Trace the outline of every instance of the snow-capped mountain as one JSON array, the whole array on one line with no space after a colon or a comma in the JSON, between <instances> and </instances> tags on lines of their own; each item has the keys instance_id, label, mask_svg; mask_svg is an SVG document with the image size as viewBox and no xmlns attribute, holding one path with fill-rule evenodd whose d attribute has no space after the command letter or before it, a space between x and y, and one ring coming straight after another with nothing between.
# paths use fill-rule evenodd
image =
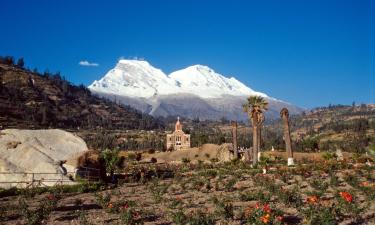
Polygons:
<instances>
[{"instance_id":1,"label":"snow-capped mountain","mask_svg":"<svg viewBox=\"0 0 375 225\"><path fill-rule=\"evenodd\" d=\"M102 79L93 83L89 87L92 91L103 92L103 93L116 94L131 97L139 97L148 98L157 95L173 94L178 92L178 84L172 79L171 79L160 70L155 68L145 61L133 60L120 60L114 69L110 70Z\"/></svg>"},{"instance_id":2,"label":"snow-capped mountain","mask_svg":"<svg viewBox=\"0 0 375 225\"><path fill-rule=\"evenodd\" d=\"M94 81L89 87L92 92L100 96L119 101L124 104L132 106L142 111L155 116L161 116L178 115L193 118L198 117L202 119L219 119L226 116L228 119L247 120L246 115L242 111L242 105L248 96L253 95L259 95L266 98L270 104L270 109L268 113L272 117L279 116L278 111L283 107L288 107L291 113L298 113L303 110L285 102L272 98L263 93L255 91L245 85L233 77L228 78L203 65L194 65L167 75L161 70L154 67L147 62L142 60L120 60L114 69L110 70L103 78L98 81Z\"/></svg>"},{"instance_id":3,"label":"snow-capped mountain","mask_svg":"<svg viewBox=\"0 0 375 225\"><path fill-rule=\"evenodd\" d=\"M181 70L176 71L170 74L168 77L174 80L179 84L180 88L180 92L195 94L203 98L217 98L226 95L240 96L259 95L264 97L268 97L264 94L259 92L256 92L237 80L233 77L227 78L222 75L217 73L212 69L206 66L198 65L194 65Z\"/></svg>"},{"instance_id":4,"label":"snow-capped mountain","mask_svg":"<svg viewBox=\"0 0 375 225\"><path fill-rule=\"evenodd\" d=\"M122 95L130 97L139 97L148 98L159 95L182 94L193 94L203 98L217 98L226 95L240 96L259 95L267 98L265 94L254 91L237 80L233 77L227 78L206 66L198 65L191 66L181 70L176 71L168 75L164 73L159 69L155 68L146 61L134 60L120 60L114 69L110 70L102 79L93 83L89 88L94 91L112 94Z\"/></svg>"}]
</instances>

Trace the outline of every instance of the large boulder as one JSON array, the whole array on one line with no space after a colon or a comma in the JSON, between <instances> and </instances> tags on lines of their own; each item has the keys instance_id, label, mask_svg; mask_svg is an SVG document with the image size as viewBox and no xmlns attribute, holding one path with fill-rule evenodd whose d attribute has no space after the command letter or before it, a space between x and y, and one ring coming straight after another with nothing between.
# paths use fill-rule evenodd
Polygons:
<instances>
[{"instance_id":1,"label":"large boulder","mask_svg":"<svg viewBox=\"0 0 375 225\"><path fill-rule=\"evenodd\" d=\"M59 180L64 179L66 184L66 175L74 175L75 165L64 164L61 168L60 164L67 160L70 162L81 155L88 150L87 146L83 139L71 133L61 130L56 129L44 130L30 130L8 129L0 131L0 187L6 187L15 186L24 187L31 184L32 179L41 181L42 185L50 186L56 184ZM5 182L22 182L20 183L3 183Z\"/></svg>"}]
</instances>

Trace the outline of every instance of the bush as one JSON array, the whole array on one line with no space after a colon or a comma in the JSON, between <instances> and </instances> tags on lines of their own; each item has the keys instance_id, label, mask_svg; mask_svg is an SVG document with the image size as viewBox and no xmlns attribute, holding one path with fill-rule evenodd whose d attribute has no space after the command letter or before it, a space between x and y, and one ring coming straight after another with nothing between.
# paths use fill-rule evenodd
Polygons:
<instances>
[{"instance_id":1,"label":"bush","mask_svg":"<svg viewBox=\"0 0 375 225\"><path fill-rule=\"evenodd\" d=\"M59 197L53 194L51 194L46 197L48 198L43 201L41 201L37 207L32 209L26 202L24 198L20 198L19 203L20 208L21 210L21 214L24 218L25 219L27 224L30 225L38 225L43 223L43 221L47 219L52 211L56 208Z\"/></svg>"},{"instance_id":2,"label":"bush","mask_svg":"<svg viewBox=\"0 0 375 225\"><path fill-rule=\"evenodd\" d=\"M231 219L234 217L234 213L233 211L234 209L233 204L224 202L225 201L221 201L216 198L214 198L215 210L215 214L219 216L219 217L223 217L223 219Z\"/></svg>"},{"instance_id":3,"label":"bush","mask_svg":"<svg viewBox=\"0 0 375 225\"><path fill-rule=\"evenodd\" d=\"M215 221L212 215L210 214L205 215L202 211L198 210L192 214L191 217L188 218L188 224L191 225L214 225L215 223Z\"/></svg>"},{"instance_id":4,"label":"bush","mask_svg":"<svg viewBox=\"0 0 375 225\"><path fill-rule=\"evenodd\" d=\"M181 161L186 164L189 163L190 163L190 159L186 158L182 158L182 160Z\"/></svg>"},{"instance_id":5,"label":"bush","mask_svg":"<svg viewBox=\"0 0 375 225\"><path fill-rule=\"evenodd\" d=\"M187 223L188 218L184 213L181 208L175 212L171 212L170 215L171 219L173 222L174 223L178 225L183 225Z\"/></svg>"}]
</instances>

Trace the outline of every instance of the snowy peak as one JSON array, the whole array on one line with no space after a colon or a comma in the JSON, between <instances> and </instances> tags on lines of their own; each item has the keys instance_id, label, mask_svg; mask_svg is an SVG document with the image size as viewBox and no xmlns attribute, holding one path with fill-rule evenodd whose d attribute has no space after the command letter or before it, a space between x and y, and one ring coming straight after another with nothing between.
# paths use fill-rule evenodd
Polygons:
<instances>
[{"instance_id":1,"label":"snowy peak","mask_svg":"<svg viewBox=\"0 0 375 225\"><path fill-rule=\"evenodd\" d=\"M148 98L160 94L171 94L177 92L176 84L159 69L152 66L147 61L133 60L120 60L114 69L110 70L103 78L98 81L94 81L89 87L91 90L104 93L122 95L132 97L141 97Z\"/></svg>"},{"instance_id":2,"label":"snowy peak","mask_svg":"<svg viewBox=\"0 0 375 225\"><path fill-rule=\"evenodd\" d=\"M228 78L222 75L217 73L212 69L206 66L198 65L194 65L178 71L171 73L169 77L177 81L181 84L181 88L188 93L199 93L199 96L205 98L217 98L223 95L243 96L254 95L260 95L267 98L267 95L253 90L249 88L234 78Z\"/></svg>"},{"instance_id":3,"label":"snowy peak","mask_svg":"<svg viewBox=\"0 0 375 225\"><path fill-rule=\"evenodd\" d=\"M181 94L192 94L202 98L219 98L225 95L240 96L259 95L267 98L267 95L253 90L234 78L229 78L217 73L212 69L203 65L193 65L181 70L175 71L167 76L163 71L152 66L147 61L139 60L120 60L114 69L110 70L103 78L98 81L94 81L89 87L93 91L102 93L113 94L131 97L135 97L148 98L160 95Z\"/></svg>"}]
</instances>

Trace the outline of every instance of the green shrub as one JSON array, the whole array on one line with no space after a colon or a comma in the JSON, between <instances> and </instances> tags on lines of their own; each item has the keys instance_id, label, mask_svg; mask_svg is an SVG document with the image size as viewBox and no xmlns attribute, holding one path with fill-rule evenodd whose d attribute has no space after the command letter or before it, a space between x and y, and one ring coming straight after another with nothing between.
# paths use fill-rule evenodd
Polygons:
<instances>
[{"instance_id":1,"label":"green shrub","mask_svg":"<svg viewBox=\"0 0 375 225\"><path fill-rule=\"evenodd\" d=\"M221 217L224 219L232 219L234 216L233 208L233 204L222 201L216 198L214 198L213 203L214 201L215 209L215 214L220 217Z\"/></svg>"},{"instance_id":2,"label":"green shrub","mask_svg":"<svg viewBox=\"0 0 375 225\"><path fill-rule=\"evenodd\" d=\"M210 214L206 214L201 211L202 210L197 210L189 217L187 223L190 225L214 225L215 223L214 217Z\"/></svg>"},{"instance_id":3,"label":"green shrub","mask_svg":"<svg viewBox=\"0 0 375 225\"><path fill-rule=\"evenodd\" d=\"M182 163L188 164L186 163L190 163L190 159L188 158L182 158L181 162L182 160Z\"/></svg>"},{"instance_id":4,"label":"green shrub","mask_svg":"<svg viewBox=\"0 0 375 225\"><path fill-rule=\"evenodd\" d=\"M184 213L182 210L183 209L179 209L175 212L171 212L170 215L172 222L178 225L183 225L187 223L188 218Z\"/></svg>"}]
</instances>

